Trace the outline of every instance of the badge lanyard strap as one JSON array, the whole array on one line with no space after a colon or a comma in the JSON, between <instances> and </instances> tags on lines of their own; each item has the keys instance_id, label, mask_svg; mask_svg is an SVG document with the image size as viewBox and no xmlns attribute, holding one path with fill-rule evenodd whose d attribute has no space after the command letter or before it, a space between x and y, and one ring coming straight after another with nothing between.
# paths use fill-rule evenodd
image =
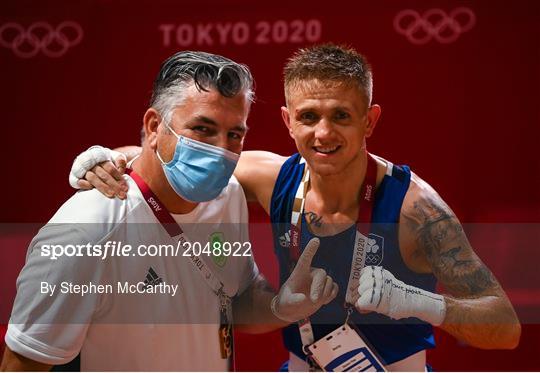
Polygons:
<instances>
[{"instance_id":1,"label":"badge lanyard strap","mask_svg":"<svg viewBox=\"0 0 540 373\"><path fill-rule=\"evenodd\" d=\"M347 288L345 308L347 309L347 316L346 323L357 299L357 291L359 284L360 273L365 263L365 249L369 233L374 201L376 183L377 167L376 161L372 155L366 152L367 156L367 165L365 178L360 191L360 204L356 226L355 242L350 274ZM303 176L296 192L291 217L291 232L290 249L291 271L294 265L298 260L300 256L301 224L301 218L304 211L305 199L309 183L309 170L305 164ZM298 321L300 335L304 348L314 342L314 335L310 320L307 318L302 320ZM302 158L301 163L306 162Z\"/></svg>"},{"instance_id":2,"label":"badge lanyard strap","mask_svg":"<svg viewBox=\"0 0 540 373\"><path fill-rule=\"evenodd\" d=\"M130 169L125 172L133 179L139 188L148 205L151 209L158 220L171 237L175 240L180 241L182 246L189 240L182 228L174 219L166 209L158 198L151 190L144 180L134 171ZM215 294L221 297L223 295L229 297L224 293L223 284L213 272L198 255L193 255L193 250L189 260Z\"/></svg>"},{"instance_id":3,"label":"badge lanyard strap","mask_svg":"<svg viewBox=\"0 0 540 373\"><path fill-rule=\"evenodd\" d=\"M223 283L205 263L199 255L195 255L192 249L189 261L205 281L213 292L219 297L220 305L220 340L222 349L221 353L223 358L231 357L233 353L231 329L232 309L231 298L225 293ZM173 240L178 240L183 248L185 242L189 242L188 238L182 228L174 219L143 179L132 169L127 169L126 173L132 178L139 188L146 202L151 209L155 216ZM229 350L225 351L223 346L227 337L231 338L230 343ZM229 360L229 369L233 371L234 358ZM223 333L228 335L222 335Z\"/></svg>"}]
</instances>

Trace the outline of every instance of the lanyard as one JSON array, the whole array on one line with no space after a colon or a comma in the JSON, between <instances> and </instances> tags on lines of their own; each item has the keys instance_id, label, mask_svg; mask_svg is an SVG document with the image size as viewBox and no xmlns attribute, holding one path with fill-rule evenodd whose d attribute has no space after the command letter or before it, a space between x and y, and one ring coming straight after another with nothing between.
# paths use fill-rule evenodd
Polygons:
<instances>
[{"instance_id":1,"label":"lanyard","mask_svg":"<svg viewBox=\"0 0 540 373\"><path fill-rule=\"evenodd\" d=\"M135 182L139 188L145 200L157 219L172 238L181 242L182 247L184 243L189 241L185 233L181 227L166 209L156 195L152 191L146 183L135 171L128 169L126 172ZM224 295L223 284L207 265L205 263L200 256L194 255L192 250L191 252L190 261L214 293L219 296Z\"/></svg>"},{"instance_id":2,"label":"lanyard","mask_svg":"<svg viewBox=\"0 0 540 373\"><path fill-rule=\"evenodd\" d=\"M346 294L346 306L349 315L357 299L357 291L359 284L360 273L365 263L365 251L367 240L369 233L374 201L376 183L377 165L374 158L371 154L367 153L367 165L365 178L360 191L360 203L356 227L355 241L350 274ZM291 267L298 261L300 254L301 226L301 218L304 211L305 199L309 183L309 171L305 164L303 176L296 192L291 217L291 230L290 247ZM312 328L309 318L298 321L301 337L304 347L314 342L314 337ZM302 159L301 163L306 162Z\"/></svg>"},{"instance_id":3,"label":"lanyard","mask_svg":"<svg viewBox=\"0 0 540 373\"><path fill-rule=\"evenodd\" d=\"M223 284L213 272L205 263L200 256L194 254L192 249L189 261L215 294L219 297L220 303L220 320L219 337L221 353L222 358L228 358L232 356L233 351L231 298L225 293ZM183 247L185 243L189 241L185 233L179 224L174 219L143 179L132 169L127 169L126 172L135 182L143 195L146 202L153 212L155 216L173 240L178 240ZM229 359L229 370L233 369L233 359Z\"/></svg>"}]
</instances>

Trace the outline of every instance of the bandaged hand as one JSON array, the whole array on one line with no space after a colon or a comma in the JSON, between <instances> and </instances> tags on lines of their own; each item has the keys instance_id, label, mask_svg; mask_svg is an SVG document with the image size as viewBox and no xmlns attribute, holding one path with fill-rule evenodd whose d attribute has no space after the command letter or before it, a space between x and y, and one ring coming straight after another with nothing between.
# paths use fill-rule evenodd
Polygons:
<instances>
[{"instance_id":1,"label":"bandaged hand","mask_svg":"<svg viewBox=\"0 0 540 373\"><path fill-rule=\"evenodd\" d=\"M74 161L69 176L69 182L72 187L76 189L91 189L95 187L102 193L109 197L117 196L122 199L126 197L127 185L122 176L125 171L127 160L125 155L119 152L100 146L92 146L87 150L78 155Z\"/></svg>"},{"instance_id":2,"label":"bandaged hand","mask_svg":"<svg viewBox=\"0 0 540 373\"><path fill-rule=\"evenodd\" d=\"M444 320L446 312L446 307L444 297L440 295L409 285L395 278L393 274L379 266L368 266L363 268L360 278L358 290L359 294L359 298L355 304L356 308L360 312L367 312L371 311L380 313L388 316L393 319L400 319L410 317L415 317L435 326L441 325Z\"/></svg>"},{"instance_id":3,"label":"bandaged hand","mask_svg":"<svg viewBox=\"0 0 540 373\"><path fill-rule=\"evenodd\" d=\"M323 269L311 267L312 260L318 249L320 242L318 238L313 238L306 246L295 267L290 276L281 288L278 294L272 299L271 308L275 316L282 320L289 322L295 322L306 318L313 314L323 305L327 304L335 298L338 292L338 286L333 280Z\"/></svg>"}]
</instances>

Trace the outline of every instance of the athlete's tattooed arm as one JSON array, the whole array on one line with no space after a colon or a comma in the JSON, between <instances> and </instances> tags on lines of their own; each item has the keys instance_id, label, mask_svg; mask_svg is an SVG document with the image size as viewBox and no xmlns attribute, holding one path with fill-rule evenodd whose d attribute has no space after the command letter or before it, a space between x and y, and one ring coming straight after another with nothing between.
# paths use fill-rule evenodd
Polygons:
<instances>
[{"instance_id":1,"label":"athlete's tattooed arm","mask_svg":"<svg viewBox=\"0 0 540 373\"><path fill-rule=\"evenodd\" d=\"M441 327L455 337L473 346L486 349L499 348L511 349L518 345L521 331L519 321L512 306L500 285L492 273L474 252L456 216L435 191L426 183L414 175L411 186L402 208L400 230L405 230L414 245L414 257L424 258L428 266L445 289L446 315Z\"/></svg>"}]
</instances>

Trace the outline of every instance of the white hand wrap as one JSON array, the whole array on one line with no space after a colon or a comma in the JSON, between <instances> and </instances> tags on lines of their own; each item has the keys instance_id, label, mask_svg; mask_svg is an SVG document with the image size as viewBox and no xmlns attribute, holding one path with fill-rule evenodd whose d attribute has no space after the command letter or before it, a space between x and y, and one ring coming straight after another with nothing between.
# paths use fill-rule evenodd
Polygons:
<instances>
[{"instance_id":1,"label":"white hand wrap","mask_svg":"<svg viewBox=\"0 0 540 373\"><path fill-rule=\"evenodd\" d=\"M435 326L441 325L444 320L446 312L446 307L444 297L416 287L408 285L401 281L396 279L393 274L379 266L369 266L363 268L360 278L359 293L359 298L355 305L358 311L374 311L388 316L394 319L400 319L410 317L416 317Z\"/></svg>"},{"instance_id":2,"label":"white hand wrap","mask_svg":"<svg viewBox=\"0 0 540 373\"><path fill-rule=\"evenodd\" d=\"M69 177L69 182L72 187L76 189L80 189L77 183L78 180L84 177L86 173L99 163L112 160L116 153L121 154L101 146L97 145L91 147L77 156L73 163Z\"/></svg>"}]
</instances>

